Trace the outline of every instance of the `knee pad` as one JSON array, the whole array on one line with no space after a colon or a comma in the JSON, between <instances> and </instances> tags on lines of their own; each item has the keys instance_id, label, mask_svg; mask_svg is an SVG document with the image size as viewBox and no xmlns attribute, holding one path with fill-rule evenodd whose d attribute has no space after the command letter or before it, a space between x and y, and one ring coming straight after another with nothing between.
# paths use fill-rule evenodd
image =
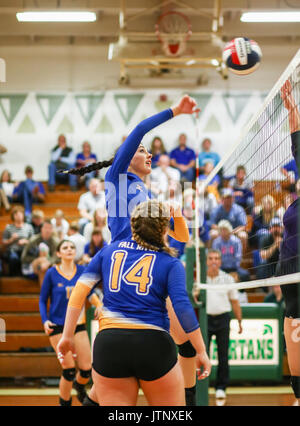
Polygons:
<instances>
[{"instance_id":1,"label":"knee pad","mask_svg":"<svg viewBox=\"0 0 300 426\"><path fill-rule=\"evenodd\" d=\"M76 369L74 368L70 368L68 369L63 369L62 376L63 376L65 380L72 382L73 382L74 379L76 374Z\"/></svg>"},{"instance_id":2,"label":"knee pad","mask_svg":"<svg viewBox=\"0 0 300 426\"><path fill-rule=\"evenodd\" d=\"M80 371L80 376L83 378L90 378L91 376L91 371L92 371L91 369L87 370L81 370L80 368L79 373Z\"/></svg>"},{"instance_id":3,"label":"knee pad","mask_svg":"<svg viewBox=\"0 0 300 426\"><path fill-rule=\"evenodd\" d=\"M189 340L188 341L182 344L178 345L179 353L182 357L187 358L194 358L192 357L196 356L196 351L192 345Z\"/></svg>"},{"instance_id":4,"label":"knee pad","mask_svg":"<svg viewBox=\"0 0 300 426\"><path fill-rule=\"evenodd\" d=\"M300 397L300 377L298 376L291 376L291 385L294 392L296 398L299 399Z\"/></svg>"}]
</instances>

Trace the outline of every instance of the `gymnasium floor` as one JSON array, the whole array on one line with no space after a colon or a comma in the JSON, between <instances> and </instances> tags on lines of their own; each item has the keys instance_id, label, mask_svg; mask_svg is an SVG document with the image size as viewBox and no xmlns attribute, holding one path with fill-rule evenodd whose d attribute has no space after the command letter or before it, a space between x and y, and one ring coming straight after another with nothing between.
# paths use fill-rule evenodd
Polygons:
<instances>
[{"instance_id":1,"label":"gymnasium floor","mask_svg":"<svg viewBox=\"0 0 300 426\"><path fill-rule=\"evenodd\" d=\"M227 389L227 393L226 406L292 406L295 400L290 387L286 386L274 386L272 387L231 387ZM0 406L53 406L57 405L58 397L58 392L57 388L46 388L42 389L32 388L12 388L0 389ZM217 404L214 395L214 389L210 388L209 393L209 406L222 405L224 404ZM143 406L147 404L141 390L138 399L138 406ZM78 406L80 405L75 396L75 392L73 392L73 406Z\"/></svg>"}]
</instances>

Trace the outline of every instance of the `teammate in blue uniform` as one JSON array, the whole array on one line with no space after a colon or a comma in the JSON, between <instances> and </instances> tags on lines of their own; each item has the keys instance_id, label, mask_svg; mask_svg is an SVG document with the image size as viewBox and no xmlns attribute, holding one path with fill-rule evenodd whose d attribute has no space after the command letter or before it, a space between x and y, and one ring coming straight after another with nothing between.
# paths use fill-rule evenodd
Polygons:
<instances>
[{"instance_id":1,"label":"teammate in blue uniform","mask_svg":"<svg viewBox=\"0 0 300 426\"><path fill-rule=\"evenodd\" d=\"M126 139L118 150L114 158L108 161L101 162L78 169L72 169L65 172L82 175L91 171L111 166L107 172L105 177L106 205L108 213L108 224L111 234L112 242L131 237L130 214L135 206L149 198L148 191L143 182L144 178L151 172L151 160L152 156L141 143L144 135L152 129L161 124L180 114L198 114L200 110L197 106L195 100L185 94L180 100L177 105L148 118L139 123ZM186 393L187 405L195 405L195 396L196 392L195 381L195 351L176 319L169 303L171 322L175 321L172 327L172 336L179 347L179 357L186 381ZM174 211L171 207L171 218L168 231L168 235L181 242L185 243L189 241L189 231L179 208Z\"/></svg>"},{"instance_id":2,"label":"teammate in blue uniform","mask_svg":"<svg viewBox=\"0 0 300 426\"><path fill-rule=\"evenodd\" d=\"M169 319L165 300L170 297L176 315L182 327L187 334L197 352L196 359L199 379L207 377L211 368L197 319L187 294L185 284L185 270L180 261L174 257L173 249L166 245L167 230L169 222L167 207L157 201L153 200L139 204L133 212L131 221L132 237L110 244L97 253L77 283L69 302L63 336L58 346L59 358L63 360L68 351L76 352L72 339L79 313L87 295L100 279L103 284L103 309L99 321L100 331L95 339L93 353L93 380L100 405L135 405L140 384L150 405L185 405L184 385L182 373L178 363L175 345L169 334Z\"/></svg>"},{"instance_id":3,"label":"teammate in blue uniform","mask_svg":"<svg viewBox=\"0 0 300 426\"><path fill-rule=\"evenodd\" d=\"M78 279L84 270L83 266L74 264L74 260L76 251L74 244L66 240L62 240L58 246L57 251L57 255L61 260L60 264L52 267L46 273L41 290L39 304L41 318L44 326L45 332L49 337L52 347L56 350L57 344L62 334L68 302L73 289ZM75 364L74 360L70 354L66 357L62 366L63 369L59 387L60 391L59 405L67 406L72 404L71 393L73 384L77 392L78 398L82 403L86 394L85 389L85 385L89 380L91 372L91 367L90 346L85 323L85 309L83 308L78 319L76 327L76 332L75 343L78 355L77 360L79 371L76 376ZM93 291L89 296L90 303L99 308L103 305ZM50 298L49 312L47 312L47 303Z\"/></svg>"}]
</instances>

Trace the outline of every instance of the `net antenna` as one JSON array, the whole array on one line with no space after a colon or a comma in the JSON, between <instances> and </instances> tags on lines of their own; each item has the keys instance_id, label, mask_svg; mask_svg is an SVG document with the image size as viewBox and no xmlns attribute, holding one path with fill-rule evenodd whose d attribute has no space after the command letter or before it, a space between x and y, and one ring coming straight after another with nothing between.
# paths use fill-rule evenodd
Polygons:
<instances>
[{"instance_id":1,"label":"net antenna","mask_svg":"<svg viewBox=\"0 0 300 426\"><path fill-rule=\"evenodd\" d=\"M171 57L176 57L181 56L185 52L186 48L186 44L192 34L192 30L191 23L188 17L182 13L177 11L170 11L161 15L158 20L155 26L155 32L162 46L162 49L166 56Z\"/></svg>"}]
</instances>

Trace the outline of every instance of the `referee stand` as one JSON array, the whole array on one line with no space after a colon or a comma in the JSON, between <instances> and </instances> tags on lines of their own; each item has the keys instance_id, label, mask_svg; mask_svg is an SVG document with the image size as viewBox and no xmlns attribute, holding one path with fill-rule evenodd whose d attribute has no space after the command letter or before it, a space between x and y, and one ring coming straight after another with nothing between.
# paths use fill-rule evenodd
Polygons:
<instances>
[{"instance_id":1,"label":"referee stand","mask_svg":"<svg viewBox=\"0 0 300 426\"><path fill-rule=\"evenodd\" d=\"M187 290L191 301L193 306L198 312L199 323L204 342L207 347L207 325L206 302L206 291L200 291L199 302L196 304L193 298L192 293L195 276L194 272L195 268L196 258L196 251L195 247L187 247L186 250L186 274ZM197 406L209 406L209 378L202 380L196 380L196 398ZM206 255L204 247L200 247L200 277L201 283L206 283Z\"/></svg>"}]
</instances>

